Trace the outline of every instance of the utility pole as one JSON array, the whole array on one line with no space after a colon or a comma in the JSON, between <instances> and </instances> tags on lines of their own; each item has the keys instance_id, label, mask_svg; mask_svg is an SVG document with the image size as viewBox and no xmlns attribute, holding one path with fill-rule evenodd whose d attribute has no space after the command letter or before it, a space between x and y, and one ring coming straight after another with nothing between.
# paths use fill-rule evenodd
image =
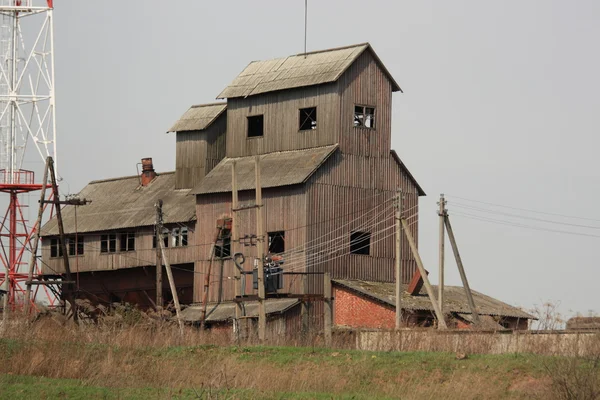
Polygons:
<instances>
[{"instance_id":1,"label":"utility pole","mask_svg":"<svg viewBox=\"0 0 600 400\"><path fill-rule=\"evenodd\" d=\"M61 203L56 178L53 158L48 157L47 162L51 180L53 196L53 202L55 209L60 238L60 243L59 243L62 254L65 272L65 276L67 281L66 286L66 299L71 305L71 309L73 313L73 318L77 323L78 317L77 307L75 300L73 282L70 269L68 251L67 253L66 239L63 222L61 208Z\"/></svg>"},{"instance_id":2,"label":"utility pole","mask_svg":"<svg viewBox=\"0 0 600 400\"><path fill-rule=\"evenodd\" d=\"M258 285L258 300L259 304L258 327L258 335L260 341L264 341L266 334L265 286L264 275L264 259L265 255L264 246L265 241L264 222L264 217L262 199L262 190L260 178L261 177L260 162L260 157L258 154L255 158L256 211L257 241L258 265L257 264Z\"/></svg>"},{"instance_id":3,"label":"utility pole","mask_svg":"<svg viewBox=\"0 0 600 400\"><path fill-rule=\"evenodd\" d=\"M231 176L232 188L232 215L231 246L231 253L232 259L237 250L237 245L239 242L239 229L237 213L239 205L237 179L236 166L236 162L234 159L232 162ZM242 289L240 285L244 284L246 281L241 279L241 271L235 266L235 259L233 264L234 274L234 293L237 300L245 289ZM240 319L243 313L243 305L241 301L237 301L235 308L235 319L234 323L236 340L239 340L241 336L240 333Z\"/></svg>"},{"instance_id":4,"label":"utility pole","mask_svg":"<svg viewBox=\"0 0 600 400\"><path fill-rule=\"evenodd\" d=\"M444 196L444 194L440 194L440 201L438 202L439 208L439 213L438 211L439 219L439 278L438 293L439 307L443 314L444 306L444 262L445 240L445 234L444 227L446 215L446 211L445 207L446 203Z\"/></svg>"},{"instance_id":5,"label":"utility pole","mask_svg":"<svg viewBox=\"0 0 600 400\"><path fill-rule=\"evenodd\" d=\"M48 177L48 173L50 160L49 156L46 161L43 178L39 204L38 217L34 229L36 229L32 248L28 274L28 279L26 283L26 306L25 311L27 316L29 314L31 303L31 290L34 271L36 265L37 255L41 230L43 214L45 207L45 200Z\"/></svg>"},{"instance_id":6,"label":"utility pole","mask_svg":"<svg viewBox=\"0 0 600 400\"><path fill-rule=\"evenodd\" d=\"M445 224L453 251L457 265L461 278L465 292L472 315L474 324L477 325L479 324L479 315L476 309L472 294L467 278L459 251L448 215L446 215L445 220Z\"/></svg>"},{"instance_id":7,"label":"utility pole","mask_svg":"<svg viewBox=\"0 0 600 400\"><path fill-rule=\"evenodd\" d=\"M157 243L160 249L161 257L165 267L175 307L177 320L179 325L180 333L183 336L183 322L181 316L181 310L177 292L170 264L166 256L165 251L164 243L161 236L160 240L158 240ZM158 200L155 206L157 209L157 216L160 209L161 216L162 217L162 200ZM157 229L162 233L164 228L162 224L162 218L161 218L160 223L161 224L157 224Z\"/></svg>"},{"instance_id":8,"label":"utility pole","mask_svg":"<svg viewBox=\"0 0 600 400\"><path fill-rule=\"evenodd\" d=\"M324 337L326 346L332 346L332 336L333 314L333 299L332 288L331 275L329 272L325 272L324 275Z\"/></svg>"},{"instance_id":9,"label":"utility pole","mask_svg":"<svg viewBox=\"0 0 600 400\"><path fill-rule=\"evenodd\" d=\"M163 203L161 199L155 204L156 211L155 228L156 250L156 307L157 311L161 311L163 306L163 292L162 263L162 258L161 247L159 243L163 241L163 236L161 227L163 223L163 218L162 207Z\"/></svg>"},{"instance_id":10,"label":"utility pole","mask_svg":"<svg viewBox=\"0 0 600 400\"><path fill-rule=\"evenodd\" d=\"M431 285L429 281L428 276L421 259L413 237L409 230L408 223L407 225L406 219L402 218L401 221L402 225L412 253L415 259L418 268L423 280L427 293L429 297L436 316L438 320L438 329L448 329L442 312L439 307L439 303L436 301L435 294Z\"/></svg>"},{"instance_id":11,"label":"utility pole","mask_svg":"<svg viewBox=\"0 0 600 400\"><path fill-rule=\"evenodd\" d=\"M396 196L395 227L395 288L396 299L395 304L396 309L395 316L395 328L400 329L402 322L402 304L401 300L402 292L402 258L401 237L402 229L401 225L403 198L401 189L398 189Z\"/></svg>"}]
</instances>

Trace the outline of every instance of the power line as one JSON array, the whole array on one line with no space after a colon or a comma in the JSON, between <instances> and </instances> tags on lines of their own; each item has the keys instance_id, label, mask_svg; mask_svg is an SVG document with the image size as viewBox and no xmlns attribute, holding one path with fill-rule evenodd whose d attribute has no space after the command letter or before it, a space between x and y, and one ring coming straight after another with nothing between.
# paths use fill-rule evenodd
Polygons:
<instances>
[{"instance_id":1,"label":"power line","mask_svg":"<svg viewBox=\"0 0 600 400\"><path fill-rule=\"evenodd\" d=\"M556 213L545 212L531 209L515 207L494 203L478 200L471 199L459 196L449 195L450 196L459 199L488 205L510 209L530 212L538 214L546 215L555 216L566 218L585 220L600 222L600 219L568 215L564 214Z\"/></svg>"}]
</instances>

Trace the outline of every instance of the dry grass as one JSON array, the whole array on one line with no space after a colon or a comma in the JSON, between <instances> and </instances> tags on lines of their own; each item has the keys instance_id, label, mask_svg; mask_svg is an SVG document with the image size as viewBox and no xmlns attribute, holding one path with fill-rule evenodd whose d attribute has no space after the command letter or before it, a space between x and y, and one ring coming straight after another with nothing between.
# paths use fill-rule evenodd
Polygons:
<instances>
[{"instance_id":1,"label":"dry grass","mask_svg":"<svg viewBox=\"0 0 600 400\"><path fill-rule=\"evenodd\" d=\"M298 346L299 342L291 342L285 347L261 347L251 339L241 343L232 344L228 335L187 327L182 337L176 325L148 315L129 310L124 310L94 324L75 325L54 314L32 323L23 318L13 318L0 336L0 374L15 376L33 376L54 379L76 379L77 384L90 388L107 387L113 390L142 390L139 395L130 393L124 397L141 398L169 398L173 396L195 398L253 398L347 398L393 398L422 399L436 397L448 399L466 399L499 398L515 399L556 397L558 371L554 358L529 355L470 355L465 360L457 360L454 353L428 352L374 352L321 348L318 336L311 339L308 346ZM355 338L350 335L338 337L340 347L350 347ZM0 399L4 395L0 387Z\"/></svg>"}]
</instances>

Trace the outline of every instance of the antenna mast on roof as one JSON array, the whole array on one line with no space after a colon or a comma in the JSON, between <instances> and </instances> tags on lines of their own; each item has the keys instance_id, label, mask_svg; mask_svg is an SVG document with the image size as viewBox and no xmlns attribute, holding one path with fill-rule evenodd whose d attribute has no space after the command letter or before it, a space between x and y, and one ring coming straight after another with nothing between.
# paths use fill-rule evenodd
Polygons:
<instances>
[{"instance_id":1,"label":"antenna mast on roof","mask_svg":"<svg viewBox=\"0 0 600 400\"><path fill-rule=\"evenodd\" d=\"M304 56L306 59L307 51L307 1L309 0L305 0L305 5L304 32Z\"/></svg>"}]
</instances>

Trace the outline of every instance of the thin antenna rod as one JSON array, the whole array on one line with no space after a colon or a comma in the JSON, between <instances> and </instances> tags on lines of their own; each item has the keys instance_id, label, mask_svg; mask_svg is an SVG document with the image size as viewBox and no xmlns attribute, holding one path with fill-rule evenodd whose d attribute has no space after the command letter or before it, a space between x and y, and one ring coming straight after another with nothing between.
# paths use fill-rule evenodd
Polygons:
<instances>
[{"instance_id":1,"label":"thin antenna rod","mask_svg":"<svg viewBox=\"0 0 600 400\"><path fill-rule=\"evenodd\" d=\"M305 21L304 31L305 29L304 36L304 56L306 59L307 49L307 4L308 0L305 0Z\"/></svg>"}]
</instances>

